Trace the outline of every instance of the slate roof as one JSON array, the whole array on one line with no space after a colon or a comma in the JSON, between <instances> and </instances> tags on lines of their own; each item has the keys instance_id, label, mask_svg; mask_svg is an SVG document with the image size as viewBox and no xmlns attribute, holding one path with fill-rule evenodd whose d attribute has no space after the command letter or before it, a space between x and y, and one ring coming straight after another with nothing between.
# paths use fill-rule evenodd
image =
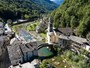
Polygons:
<instances>
[{"instance_id":1,"label":"slate roof","mask_svg":"<svg viewBox=\"0 0 90 68\"><path fill-rule=\"evenodd\" d=\"M0 36L0 57L2 54L2 47L4 43L3 37Z\"/></svg>"},{"instance_id":2,"label":"slate roof","mask_svg":"<svg viewBox=\"0 0 90 68\"><path fill-rule=\"evenodd\" d=\"M70 35L73 33L72 29L68 27L64 28L62 28L54 29L55 32L59 35L59 34Z\"/></svg>"},{"instance_id":3,"label":"slate roof","mask_svg":"<svg viewBox=\"0 0 90 68\"><path fill-rule=\"evenodd\" d=\"M88 43L87 39L75 36L72 35L68 38L71 40L77 43L81 44Z\"/></svg>"},{"instance_id":4,"label":"slate roof","mask_svg":"<svg viewBox=\"0 0 90 68\"><path fill-rule=\"evenodd\" d=\"M34 46L36 45L32 45L32 43L28 44L24 44L11 46L7 46L8 51L10 58L14 58L11 60L16 59L22 56L24 52L32 51L37 48Z\"/></svg>"},{"instance_id":5,"label":"slate roof","mask_svg":"<svg viewBox=\"0 0 90 68\"><path fill-rule=\"evenodd\" d=\"M18 59L22 59L22 58L24 54L24 53L32 51L36 49L37 48L36 45L38 43L33 42L31 43L23 44L19 44L12 46L14 45L8 46L7 45L7 49L9 54L10 61L16 63L18 61L20 60Z\"/></svg>"},{"instance_id":6,"label":"slate roof","mask_svg":"<svg viewBox=\"0 0 90 68\"><path fill-rule=\"evenodd\" d=\"M17 45L15 46L7 46L8 51L10 60L13 61L11 60L16 60L22 56L22 53L19 46Z\"/></svg>"},{"instance_id":7,"label":"slate roof","mask_svg":"<svg viewBox=\"0 0 90 68\"><path fill-rule=\"evenodd\" d=\"M64 35L60 35L59 38L62 39L69 40L69 37Z\"/></svg>"},{"instance_id":8,"label":"slate roof","mask_svg":"<svg viewBox=\"0 0 90 68\"><path fill-rule=\"evenodd\" d=\"M3 37L5 36L0 36L0 46L3 45L4 40Z\"/></svg>"},{"instance_id":9,"label":"slate roof","mask_svg":"<svg viewBox=\"0 0 90 68\"><path fill-rule=\"evenodd\" d=\"M0 34L3 34L4 31L3 24L4 23L0 22Z\"/></svg>"},{"instance_id":10,"label":"slate roof","mask_svg":"<svg viewBox=\"0 0 90 68\"><path fill-rule=\"evenodd\" d=\"M20 47L23 53L25 52L32 51L36 49L35 45L36 46L35 44L37 43L33 44L35 43L27 43L29 44L21 45Z\"/></svg>"},{"instance_id":11,"label":"slate roof","mask_svg":"<svg viewBox=\"0 0 90 68\"><path fill-rule=\"evenodd\" d=\"M9 45L9 37L5 36L0 36L0 46L3 46L1 45L5 46ZM7 43L8 43L7 45L3 45Z\"/></svg>"}]
</instances>

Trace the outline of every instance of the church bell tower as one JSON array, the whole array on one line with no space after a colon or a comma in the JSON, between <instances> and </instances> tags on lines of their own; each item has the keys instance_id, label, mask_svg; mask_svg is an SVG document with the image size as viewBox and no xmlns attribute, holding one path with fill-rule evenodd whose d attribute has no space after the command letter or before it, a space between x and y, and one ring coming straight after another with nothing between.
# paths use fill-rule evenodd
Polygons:
<instances>
[{"instance_id":1,"label":"church bell tower","mask_svg":"<svg viewBox=\"0 0 90 68\"><path fill-rule=\"evenodd\" d=\"M53 28L53 24L50 18L49 19L47 32L47 43L49 44L53 44L53 39L54 33Z\"/></svg>"}]
</instances>

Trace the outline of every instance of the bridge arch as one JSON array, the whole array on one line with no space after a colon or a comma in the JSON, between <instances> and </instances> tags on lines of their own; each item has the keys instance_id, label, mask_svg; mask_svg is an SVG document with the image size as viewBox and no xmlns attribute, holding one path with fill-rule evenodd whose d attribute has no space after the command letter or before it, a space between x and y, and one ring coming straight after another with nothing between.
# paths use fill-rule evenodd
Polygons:
<instances>
[{"instance_id":1,"label":"bridge arch","mask_svg":"<svg viewBox=\"0 0 90 68\"><path fill-rule=\"evenodd\" d=\"M46 43L44 44L40 44L37 48L38 50L43 47L48 47L46 46L50 47L53 47L53 45Z\"/></svg>"}]
</instances>

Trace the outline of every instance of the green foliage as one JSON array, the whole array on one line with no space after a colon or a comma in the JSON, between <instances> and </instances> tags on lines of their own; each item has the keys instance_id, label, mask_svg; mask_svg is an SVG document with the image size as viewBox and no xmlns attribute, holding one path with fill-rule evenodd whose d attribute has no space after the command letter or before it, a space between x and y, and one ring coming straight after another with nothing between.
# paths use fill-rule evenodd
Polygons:
<instances>
[{"instance_id":1,"label":"green foliage","mask_svg":"<svg viewBox=\"0 0 90 68\"><path fill-rule=\"evenodd\" d=\"M60 55L61 53L61 48L57 48L57 54Z\"/></svg>"},{"instance_id":2,"label":"green foliage","mask_svg":"<svg viewBox=\"0 0 90 68\"><path fill-rule=\"evenodd\" d=\"M77 20L73 15L71 18L70 25L73 29L78 26L78 24Z\"/></svg>"},{"instance_id":3,"label":"green foliage","mask_svg":"<svg viewBox=\"0 0 90 68\"><path fill-rule=\"evenodd\" d=\"M36 29L36 27L38 23L31 24L31 23L27 25L26 30L29 31L35 31Z\"/></svg>"},{"instance_id":4,"label":"green foliage","mask_svg":"<svg viewBox=\"0 0 90 68\"><path fill-rule=\"evenodd\" d=\"M45 60L43 60L40 66L40 68L48 68L47 63Z\"/></svg>"},{"instance_id":5,"label":"green foliage","mask_svg":"<svg viewBox=\"0 0 90 68\"><path fill-rule=\"evenodd\" d=\"M77 56L73 56L72 59L74 62L78 62L79 61L79 57Z\"/></svg>"},{"instance_id":6,"label":"green foliage","mask_svg":"<svg viewBox=\"0 0 90 68\"><path fill-rule=\"evenodd\" d=\"M15 33L19 33L19 29L24 27L22 26L24 25L16 25L12 27L12 28Z\"/></svg>"},{"instance_id":7,"label":"green foliage","mask_svg":"<svg viewBox=\"0 0 90 68\"><path fill-rule=\"evenodd\" d=\"M76 31L78 35L85 37L88 32L90 32L90 0L65 0L63 4L58 8L51 13L51 15L53 18L54 26L57 27L68 27L66 26L70 27L69 26L73 28L73 29L77 29L77 31Z\"/></svg>"},{"instance_id":8,"label":"green foliage","mask_svg":"<svg viewBox=\"0 0 90 68\"><path fill-rule=\"evenodd\" d=\"M90 32L90 17L84 17L82 21L79 26L77 31L79 35L84 36L89 32Z\"/></svg>"},{"instance_id":9,"label":"green foliage","mask_svg":"<svg viewBox=\"0 0 90 68\"><path fill-rule=\"evenodd\" d=\"M0 0L0 17L6 20L8 19L12 19L25 18L30 18L28 19L36 18L40 16L40 14L47 13L45 12L51 11L57 7L58 6L54 3L50 1L46 0Z\"/></svg>"},{"instance_id":10,"label":"green foliage","mask_svg":"<svg viewBox=\"0 0 90 68\"><path fill-rule=\"evenodd\" d=\"M70 60L72 56L72 53L69 51L67 51L66 55Z\"/></svg>"},{"instance_id":11,"label":"green foliage","mask_svg":"<svg viewBox=\"0 0 90 68\"><path fill-rule=\"evenodd\" d=\"M84 56L85 54L86 56L88 52L82 49L80 49L80 53L82 54L77 54L69 50L66 50L64 53L63 58L64 56L66 60L67 58L67 62L70 64L72 64L70 65L74 68L89 68L90 66L90 62L89 64L90 60L89 62L86 62L90 59L87 60Z\"/></svg>"},{"instance_id":12,"label":"green foliage","mask_svg":"<svg viewBox=\"0 0 90 68\"><path fill-rule=\"evenodd\" d=\"M29 15L25 14L24 17L25 19L29 19L31 17Z\"/></svg>"}]
</instances>

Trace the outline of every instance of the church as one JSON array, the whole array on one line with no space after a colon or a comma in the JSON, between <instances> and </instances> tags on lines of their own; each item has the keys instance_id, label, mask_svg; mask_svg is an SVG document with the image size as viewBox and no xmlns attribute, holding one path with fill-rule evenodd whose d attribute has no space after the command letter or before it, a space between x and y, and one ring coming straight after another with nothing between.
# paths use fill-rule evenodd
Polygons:
<instances>
[{"instance_id":1,"label":"church","mask_svg":"<svg viewBox=\"0 0 90 68\"><path fill-rule=\"evenodd\" d=\"M68 27L66 28L59 28L57 29L53 27L53 23L51 19L49 18L48 26L47 33L46 43L51 44L56 44L60 46L62 45L65 46L70 44L71 43L67 41L69 41L68 36L72 35L73 33L72 29Z\"/></svg>"},{"instance_id":2,"label":"church","mask_svg":"<svg viewBox=\"0 0 90 68\"><path fill-rule=\"evenodd\" d=\"M47 38L46 42L49 44L57 43L58 42L58 38L53 29L53 24L50 18L49 19L47 32Z\"/></svg>"}]
</instances>

